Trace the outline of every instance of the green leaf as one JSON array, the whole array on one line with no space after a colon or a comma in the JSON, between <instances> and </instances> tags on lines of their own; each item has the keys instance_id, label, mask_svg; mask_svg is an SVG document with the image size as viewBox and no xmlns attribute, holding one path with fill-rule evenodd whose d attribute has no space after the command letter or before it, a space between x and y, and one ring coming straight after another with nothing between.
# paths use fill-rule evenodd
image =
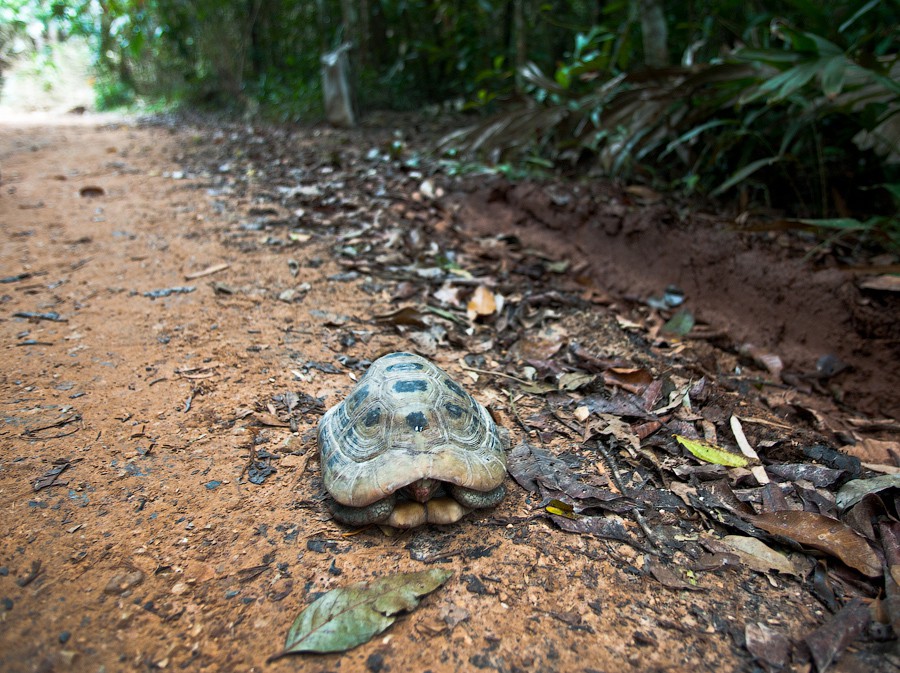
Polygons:
<instances>
[{"instance_id":1,"label":"green leaf","mask_svg":"<svg viewBox=\"0 0 900 673\"><path fill-rule=\"evenodd\" d=\"M675 435L676 440L697 458L705 462L721 465L728 467L746 467L749 463L746 457L726 451L716 446L701 440L692 440L679 435Z\"/></svg>"},{"instance_id":2,"label":"green leaf","mask_svg":"<svg viewBox=\"0 0 900 673\"><path fill-rule=\"evenodd\" d=\"M662 333L675 336L682 337L688 334L695 325L695 318L690 312L682 310L675 314L665 323L661 329Z\"/></svg>"},{"instance_id":3,"label":"green leaf","mask_svg":"<svg viewBox=\"0 0 900 673\"><path fill-rule=\"evenodd\" d=\"M820 70L819 61L814 61L799 64L765 82L760 88L760 92L775 91L774 95L770 96L768 100L770 103L783 100L806 85Z\"/></svg>"},{"instance_id":4,"label":"green leaf","mask_svg":"<svg viewBox=\"0 0 900 673\"><path fill-rule=\"evenodd\" d=\"M801 56L795 52L771 49L756 49L744 48L737 51L734 55L739 59L747 61L759 61L769 63L795 63L800 60Z\"/></svg>"},{"instance_id":5,"label":"green leaf","mask_svg":"<svg viewBox=\"0 0 900 673\"><path fill-rule=\"evenodd\" d=\"M755 161L745 166L734 174L711 193L711 196L715 197L739 183L761 168L772 165L780 160L781 156L774 156Z\"/></svg>"},{"instance_id":6,"label":"green leaf","mask_svg":"<svg viewBox=\"0 0 900 673\"><path fill-rule=\"evenodd\" d=\"M900 183L885 183L878 185L886 189L890 193L894 200L900 203Z\"/></svg>"},{"instance_id":7,"label":"green leaf","mask_svg":"<svg viewBox=\"0 0 900 673\"><path fill-rule=\"evenodd\" d=\"M301 652L336 652L345 651L364 643L390 626L400 612L407 612L418 606L420 598L437 589L452 576L453 571L442 569L433 569L425 571L397 574L380 578L370 583L359 583L330 591L317 599L300 613L289 630L283 652L275 657Z\"/></svg>"},{"instance_id":8,"label":"green leaf","mask_svg":"<svg viewBox=\"0 0 900 673\"><path fill-rule=\"evenodd\" d=\"M689 130L674 140L670 141L667 145L664 152L659 157L663 158L680 145L690 141L707 130L721 126L728 125L735 126L736 122L729 120L714 119Z\"/></svg>"},{"instance_id":9,"label":"green leaf","mask_svg":"<svg viewBox=\"0 0 900 673\"><path fill-rule=\"evenodd\" d=\"M828 58L821 72L821 81L823 92L828 98L833 98L841 93L844 84L846 71L848 62L845 56L841 55Z\"/></svg>"},{"instance_id":10,"label":"green leaf","mask_svg":"<svg viewBox=\"0 0 900 673\"><path fill-rule=\"evenodd\" d=\"M838 30L839 34L845 31L862 16L881 3L881 0L870 0L870 1L857 10L852 16L839 26Z\"/></svg>"}]
</instances>

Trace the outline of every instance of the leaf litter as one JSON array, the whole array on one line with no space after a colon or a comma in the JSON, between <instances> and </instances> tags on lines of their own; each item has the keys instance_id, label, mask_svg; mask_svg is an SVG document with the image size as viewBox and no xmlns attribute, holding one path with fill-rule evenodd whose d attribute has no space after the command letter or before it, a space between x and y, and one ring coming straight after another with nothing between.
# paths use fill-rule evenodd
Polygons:
<instances>
[{"instance_id":1,"label":"leaf litter","mask_svg":"<svg viewBox=\"0 0 900 673\"><path fill-rule=\"evenodd\" d=\"M833 488L841 483L842 468L793 463L793 469L775 456L813 435L785 424L773 413L752 430L752 443L769 451L754 450L746 429L734 413L736 398L709 380L728 380L728 374L702 378L708 388L696 388L697 375L682 363L685 344L658 342L651 359L636 363L642 348L623 342L620 325L639 331L683 339L696 327L695 314L681 305L684 298L649 308L664 313L677 306L657 330L636 305L630 313L612 316L617 327L606 325L604 331L617 333L605 343L599 334L583 339L585 308L574 287L564 285L569 262L550 261L507 239L501 253L512 261L511 272L499 274L482 263L495 257L497 239L471 240L441 229L424 236L417 216L410 230L395 229L383 220L367 229L366 245L344 250L344 266L370 275L395 297L432 296L441 308L410 304L372 315L374 322L392 327L421 353L433 357L448 347L479 352L478 339L508 346L508 356L485 367L468 367L476 382L485 375L515 400L521 428L554 447L569 446L562 455L523 441L510 452L509 472L522 487L540 497L534 504L553 525L570 533L623 542L664 561L654 561L652 575L669 587L688 586L661 563L672 563L698 531L683 518L684 498L710 532L715 531L732 542L722 544L754 571L800 577L804 566L772 548L787 541L821 553L871 579L882 576L873 540L832 516ZM741 352L778 381L784 366L779 356L748 345ZM686 455L720 468L713 483L685 462ZM606 461L590 445L597 435L613 440L613 451ZM680 474L692 476L676 503L670 500ZM629 484L613 485L605 472L623 471ZM736 442L735 450L715 442L727 429ZM757 641L784 643L782 639L756 629ZM469 293L462 288L469 279L489 278L490 285L477 282ZM530 408L538 416L521 417L521 408ZM774 478L777 491L762 493ZM548 305L536 300L538 296L554 297ZM677 518L659 517L659 512L672 512ZM389 289L397 283L405 284L403 291ZM441 208L440 199L432 199L431 206ZM466 321L458 319L464 307Z\"/></svg>"},{"instance_id":2,"label":"leaf litter","mask_svg":"<svg viewBox=\"0 0 900 673\"><path fill-rule=\"evenodd\" d=\"M555 597L561 582L578 584L562 570L571 563L587 588L608 572L691 593L696 619L709 609L699 588L736 592L758 572L783 592L787 586L823 603L830 612L794 624L789 632L747 614L743 623L722 626L710 617L710 630L742 634L743 655L773 668L807 656L821 672L851 646L875 653L879 646L866 632L882 594L889 621L897 625L897 489L893 482L841 490L852 480L870 482L879 471L837 449L896 440L895 430L863 431L818 397L830 377L792 378L780 356L766 349L719 348L722 338L702 327L690 295L656 305L622 296L611 299L584 280L580 262L537 251L509 233L480 235L468 229L447 177L429 175L426 199L412 198L425 179L404 157L380 160L375 171L358 144L337 142L331 158L313 145L288 154L291 138L279 130L235 124L227 132L199 129L208 140L183 157L223 213L235 208L232 225L220 234L229 254L205 259L229 259L228 278L229 295L213 295L220 311L258 306L270 312L298 311L304 318L265 335L247 351L260 359L258 374L273 376L278 367L293 377L296 388L257 389L256 411L202 421L223 428L252 428L254 442L241 441L235 473L253 498L273 498L273 482L297 484L290 517L312 519L330 538L309 537L299 574L321 554L329 555L323 574L308 581L322 589L342 573L359 577L367 553L396 555L407 544L411 560L477 559L476 544L484 535L498 536L507 551L529 551L477 578L484 592L536 619L560 611L531 608ZM509 471L519 485L495 511L446 531L428 529L383 550L377 529L342 538L343 530L326 520L317 469L306 470L318 416L346 391L374 357L399 345L460 366L471 389L519 439L510 455ZM308 282L305 300L276 308L280 278L257 261L264 255L290 255L294 264L278 264L291 288ZM604 613L604 607L587 594L574 603L570 626ZM292 627L286 648L304 649L307 635ZM275 526L258 525L253 536L275 545ZM637 587L629 583L616 610L628 610ZM240 280L237 261L246 254L255 273ZM667 644L671 636L660 630L635 641ZM442 634L432 616L415 627L423 633ZM281 442L287 430L298 434L299 452ZM296 540L297 524L279 524L284 539ZM238 579L248 592L269 573ZM484 603L466 604L470 622L479 619ZM185 291L173 286L159 291L164 296ZM359 299L335 304L352 290ZM185 417L198 415L199 396ZM500 626L487 643L502 642ZM459 587L445 578L448 594ZM278 462L299 453L304 460ZM726 465L732 455L746 463ZM325 609L322 624L333 621Z\"/></svg>"}]
</instances>

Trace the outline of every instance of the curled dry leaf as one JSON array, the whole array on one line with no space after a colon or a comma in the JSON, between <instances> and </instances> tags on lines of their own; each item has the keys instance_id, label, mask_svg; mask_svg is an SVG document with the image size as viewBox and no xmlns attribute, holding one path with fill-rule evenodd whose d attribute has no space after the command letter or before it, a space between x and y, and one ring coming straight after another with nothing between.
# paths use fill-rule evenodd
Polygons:
<instances>
[{"instance_id":1,"label":"curled dry leaf","mask_svg":"<svg viewBox=\"0 0 900 673\"><path fill-rule=\"evenodd\" d=\"M498 303L494 294L490 290L483 286L478 286L474 292L467 305L467 315L472 322L479 317L492 315L497 311Z\"/></svg>"},{"instance_id":2,"label":"curled dry leaf","mask_svg":"<svg viewBox=\"0 0 900 673\"><path fill-rule=\"evenodd\" d=\"M850 567L869 577L880 577L882 573L882 562L878 555L865 538L841 521L814 512L798 511L781 511L745 517L751 524L772 534L784 537L806 546L822 551L839 559Z\"/></svg>"},{"instance_id":3,"label":"curled dry leaf","mask_svg":"<svg viewBox=\"0 0 900 673\"><path fill-rule=\"evenodd\" d=\"M94 198L102 196L105 194L105 190L101 187L93 185L82 187L79 191L79 195L84 198Z\"/></svg>"},{"instance_id":4,"label":"curled dry leaf","mask_svg":"<svg viewBox=\"0 0 900 673\"><path fill-rule=\"evenodd\" d=\"M774 379L780 379L784 364L778 355L764 351L764 350L752 344L744 344L740 349L740 353L745 356L752 358L757 364L765 368L771 374Z\"/></svg>"},{"instance_id":5,"label":"curled dry leaf","mask_svg":"<svg viewBox=\"0 0 900 673\"><path fill-rule=\"evenodd\" d=\"M864 289L889 292L900 292L900 276L892 275L882 275L865 279L859 283L859 287Z\"/></svg>"}]
</instances>

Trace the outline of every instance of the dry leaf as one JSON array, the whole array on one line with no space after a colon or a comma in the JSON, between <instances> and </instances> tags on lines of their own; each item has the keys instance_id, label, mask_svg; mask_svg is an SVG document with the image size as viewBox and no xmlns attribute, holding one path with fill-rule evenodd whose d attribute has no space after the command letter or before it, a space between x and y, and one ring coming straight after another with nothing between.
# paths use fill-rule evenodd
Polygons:
<instances>
[{"instance_id":1,"label":"dry leaf","mask_svg":"<svg viewBox=\"0 0 900 673\"><path fill-rule=\"evenodd\" d=\"M335 652L348 650L369 640L392 624L399 613L410 611L418 605L421 597L440 587L454 573L445 569L432 569L419 572L397 574L332 590L322 595L300 613L291 627L288 634L283 652L272 657L270 661L290 653L305 652Z\"/></svg>"},{"instance_id":2,"label":"dry leaf","mask_svg":"<svg viewBox=\"0 0 900 673\"><path fill-rule=\"evenodd\" d=\"M514 349L517 357L525 361L543 361L548 359L558 352L563 345L567 335L564 329L553 326L548 326L538 331L530 331L514 345Z\"/></svg>"},{"instance_id":3,"label":"dry leaf","mask_svg":"<svg viewBox=\"0 0 900 673\"><path fill-rule=\"evenodd\" d=\"M745 517L749 522L773 535L778 535L832 555L868 577L880 577L882 573L881 559L865 538L841 521L817 513L802 511L781 511Z\"/></svg>"},{"instance_id":4,"label":"dry leaf","mask_svg":"<svg viewBox=\"0 0 900 673\"><path fill-rule=\"evenodd\" d=\"M765 624L749 622L745 628L746 648L755 659L778 669L783 668L790 660L792 645L788 637Z\"/></svg>"},{"instance_id":5,"label":"dry leaf","mask_svg":"<svg viewBox=\"0 0 900 673\"><path fill-rule=\"evenodd\" d=\"M864 462L890 465L894 463L892 454L900 457L900 442L879 440L878 439L866 438L854 445L850 445L842 447L842 451L859 459Z\"/></svg>"},{"instance_id":6,"label":"dry leaf","mask_svg":"<svg viewBox=\"0 0 900 673\"><path fill-rule=\"evenodd\" d=\"M497 302L494 294L484 286L479 286L474 292L467 305L467 314L470 320L475 321L478 317L493 315L497 310Z\"/></svg>"},{"instance_id":7,"label":"dry leaf","mask_svg":"<svg viewBox=\"0 0 900 673\"><path fill-rule=\"evenodd\" d=\"M605 384L609 386L616 386L640 396L648 386L653 382L653 378L649 371L641 368L633 368L613 367L603 372L603 379Z\"/></svg>"},{"instance_id":8,"label":"dry leaf","mask_svg":"<svg viewBox=\"0 0 900 673\"><path fill-rule=\"evenodd\" d=\"M766 573L774 571L784 574L796 575L800 574L790 558L774 550L758 539L746 536L728 535L723 538L721 542L729 547L729 552L736 554L744 565L755 571Z\"/></svg>"},{"instance_id":9,"label":"dry leaf","mask_svg":"<svg viewBox=\"0 0 900 673\"><path fill-rule=\"evenodd\" d=\"M819 673L823 673L840 655L847 647L865 633L871 619L869 608L858 598L854 598L827 622L804 639Z\"/></svg>"},{"instance_id":10,"label":"dry leaf","mask_svg":"<svg viewBox=\"0 0 900 673\"><path fill-rule=\"evenodd\" d=\"M882 275L864 280L859 283L859 287L865 289L881 291L900 292L900 276L894 275Z\"/></svg>"}]
</instances>

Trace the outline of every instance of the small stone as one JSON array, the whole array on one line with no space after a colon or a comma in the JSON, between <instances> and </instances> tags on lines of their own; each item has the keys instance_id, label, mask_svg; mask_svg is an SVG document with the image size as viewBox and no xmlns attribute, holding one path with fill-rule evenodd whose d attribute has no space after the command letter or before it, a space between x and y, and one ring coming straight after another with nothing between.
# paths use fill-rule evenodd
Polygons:
<instances>
[{"instance_id":1,"label":"small stone","mask_svg":"<svg viewBox=\"0 0 900 673\"><path fill-rule=\"evenodd\" d=\"M383 671L388 670L385 664L384 657L382 654L377 652L370 654L366 661L366 668L373 673L379 673Z\"/></svg>"},{"instance_id":2,"label":"small stone","mask_svg":"<svg viewBox=\"0 0 900 673\"><path fill-rule=\"evenodd\" d=\"M65 644L69 641L71 637L71 633L68 631L63 631L59 634L58 639L61 644Z\"/></svg>"},{"instance_id":3,"label":"small stone","mask_svg":"<svg viewBox=\"0 0 900 673\"><path fill-rule=\"evenodd\" d=\"M113 576L108 582L104 589L104 593L111 594L123 594L141 583L144 579L144 573L138 570L127 572L120 572Z\"/></svg>"}]
</instances>

